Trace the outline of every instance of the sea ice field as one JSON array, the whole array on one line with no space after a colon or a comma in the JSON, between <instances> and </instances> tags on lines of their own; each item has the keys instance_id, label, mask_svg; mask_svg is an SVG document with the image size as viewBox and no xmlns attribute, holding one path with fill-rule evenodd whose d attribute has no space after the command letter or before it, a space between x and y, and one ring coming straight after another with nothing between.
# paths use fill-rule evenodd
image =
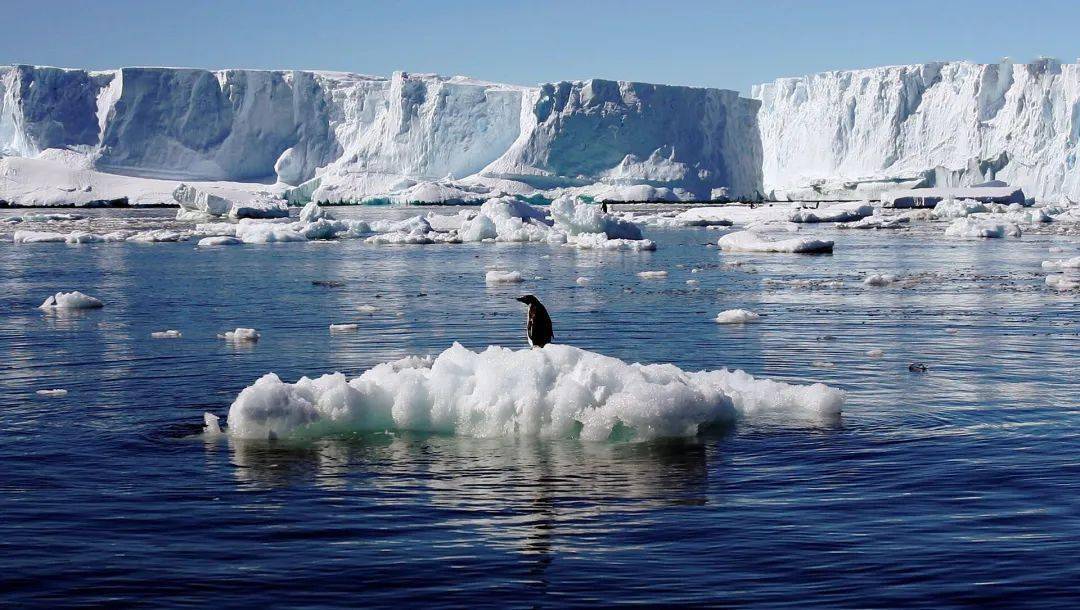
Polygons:
<instances>
[{"instance_id":1,"label":"sea ice field","mask_svg":"<svg viewBox=\"0 0 1080 610\"><path fill-rule=\"evenodd\" d=\"M385 606L559 606L624 603L850 607L1012 605L1058 607L1080 601L1080 464L1075 456L1080 434L1080 208L943 202L934 210L883 210L863 203L709 207L618 205L611 214L573 200L535 207L496 199L480 207L308 207L278 219L178 219L176 209L0 209L0 428L0 571L6 604L19 605ZM522 293L539 296L554 320L555 345L527 350Z\"/></svg>"}]
</instances>

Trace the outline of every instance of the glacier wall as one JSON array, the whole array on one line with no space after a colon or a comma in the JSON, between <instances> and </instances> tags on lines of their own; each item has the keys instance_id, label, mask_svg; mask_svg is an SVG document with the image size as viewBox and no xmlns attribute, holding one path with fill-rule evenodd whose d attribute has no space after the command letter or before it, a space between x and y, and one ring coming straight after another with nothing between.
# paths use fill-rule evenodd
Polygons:
<instances>
[{"instance_id":1,"label":"glacier wall","mask_svg":"<svg viewBox=\"0 0 1080 610\"><path fill-rule=\"evenodd\" d=\"M596 80L525 87L484 82L461 77L398 73L389 78L330 72L129 68L97 72L21 65L0 67L0 156L59 158L54 149L73 152L93 171L160 180L260 182L299 187L291 193L342 201L361 200L394 193L451 199L462 194L480 199L505 193L527 195L577 189L578 194L605 193L625 187L639 189L622 192L663 198L707 200L713 197L756 197L761 191L761 149L756 116L759 103L729 91Z\"/></svg>"},{"instance_id":2,"label":"glacier wall","mask_svg":"<svg viewBox=\"0 0 1080 610\"><path fill-rule=\"evenodd\" d=\"M1030 64L949 62L829 72L796 78L785 78L754 87L751 96L762 102L759 120L764 153L762 170L766 194L779 198L862 198L896 186L967 186L995 178L1023 188L1026 194L1041 199L1080 198L1080 172L1076 165L1080 111L1080 65L1041 60Z\"/></svg>"}]
</instances>

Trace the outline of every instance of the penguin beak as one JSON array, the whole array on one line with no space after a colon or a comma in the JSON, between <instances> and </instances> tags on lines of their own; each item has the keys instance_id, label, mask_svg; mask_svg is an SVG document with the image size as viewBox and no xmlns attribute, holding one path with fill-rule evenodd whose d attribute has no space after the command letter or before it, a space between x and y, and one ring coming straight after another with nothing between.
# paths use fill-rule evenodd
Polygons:
<instances>
[{"instance_id":1,"label":"penguin beak","mask_svg":"<svg viewBox=\"0 0 1080 610\"><path fill-rule=\"evenodd\" d=\"M521 302L522 303L527 303L527 301L526 297L518 297L514 300Z\"/></svg>"}]
</instances>

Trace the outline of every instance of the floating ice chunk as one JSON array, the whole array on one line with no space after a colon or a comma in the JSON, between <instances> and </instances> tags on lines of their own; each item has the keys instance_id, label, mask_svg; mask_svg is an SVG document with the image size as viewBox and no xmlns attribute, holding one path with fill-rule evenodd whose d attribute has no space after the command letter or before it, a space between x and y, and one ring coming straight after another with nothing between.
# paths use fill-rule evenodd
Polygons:
<instances>
[{"instance_id":1,"label":"floating ice chunk","mask_svg":"<svg viewBox=\"0 0 1080 610\"><path fill-rule=\"evenodd\" d=\"M1080 288L1080 276L1071 276L1063 274L1055 274L1046 277L1045 282L1047 286L1060 291L1074 290Z\"/></svg>"},{"instance_id":2,"label":"floating ice chunk","mask_svg":"<svg viewBox=\"0 0 1080 610\"><path fill-rule=\"evenodd\" d=\"M688 279L687 281L686 279L686 284L692 286L696 286L700 285L700 281L696 279Z\"/></svg>"},{"instance_id":3,"label":"floating ice chunk","mask_svg":"<svg viewBox=\"0 0 1080 610\"><path fill-rule=\"evenodd\" d=\"M376 306L366 305L361 305L356 308L360 313L368 314L372 314L379 310Z\"/></svg>"},{"instance_id":4,"label":"floating ice chunk","mask_svg":"<svg viewBox=\"0 0 1080 610\"><path fill-rule=\"evenodd\" d=\"M590 282L589 278L582 276L577 278L575 282L579 285L581 286L585 286L589 284Z\"/></svg>"},{"instance_id":5,"label":"floating ice chunk","mask_svg":"<svg viewBox=\"0 0 1080 610\"><path fill-rule=\"evenodd\" d=\"M330 213L313 201L306 204L299 213L299 220L303 222L313 222L319 220L336 220Z\"/></svg>"},{"instance_id":6,"label":"floating ice chunk","mask_svg":"<svg viewBox=\"0 0 1080 610\"><path fill-rule=\"evenodd\" d=\"M821 240L806 238L795 238L773 242L769 241L750 231L740 231L725 235L718 240L717 244L723 251L740 252L785 253L832 253L834 242L830 240Z\"/></svg>"},{"instance_id":7,"label":"floating ice chunk","mask_svg":"<svg viewBox=\"0 0 1080 610\"><path fill-rule=\"evenodd\" d=\"M953 199L949 198L940 202L932 209L931 214L935 219L953 219L966 217L972 214L988 212L989 210L986 204L978 201L965 199Z\"/></svg>"},{"instance_id":8,"label":"floating ice chunk","mask_svg":"<svg viewBox=\"0 0 1080 610\"><path fill-rule=\"evenodd\" d=\"M897 281L897 276L890 274L871 274L862 281L864 285L876 287L881 287L889 285Z\"/></svg>"},{"instance_id":9,"label":"floating ice chunk","mask_svg":"<svg viewBox=\"0 0 1080 610\"><path fill-rule=\"evenodd\" d=\"M486 283L520 283L525 281L523 275L517 271L509 271L491 270L486 273L485 279Z\"/></svg>"},{"instance_id":10,"label":"floating ice chunk","mask_svg":"<svg viewBox=\"0 0 1080 610\"><path fill-rule=\"evenodd\" d=\"M551 203L549 207L555 228L571 236L582 234L605 234L608 239L616 239L639 240L643 238L640 228L634 223L607 213L602 212L599 205L584 203L571 196L562 196Z\"/></svg>"},{"instance_id":11,"label":"floating ice chunk","mask_svg":"<svg viewBox=\"0 0 1080 610\"><path fill-rule=\"evenodd\" d=\"M817 368L835 368L836 364L830 361L813 361L810 366Z\"/></svg>"},{"instance_id":12,"label":"floating ice chunk","mask_svg":"<svg viewBox=\"0 0 1080 610\"><path fill-rule=\"evenodd\" d=\"M353 332L358 330L359 325L355 323L340 323L336 324L330 324L329 327L330 332Z\"/></svg>"},{"instance_id":13,"label":"floating ice chunk","mask_svg":"<svg viewBox=\"0 0 1080 610\"><path fill-rule=\"evenodd\" d=\"M959 218L951 223L945 230L945 236L985 238L1020 237L1022 232L1019 227L1012 223L970 218Z\"/></svg>"},{"instance_id":14,"label":"floating ice chunk","mask_svg":"<svg viewBox=\"0 0 1080 610\"><path fill-rule=\"evenodd\" d=\"M47 222L70 221L82 220L86 217L78 214L58 213L32 213L23 215L4 218L3 221L13 224L23 222Z\"/></svg>"},{"instance_id":15,"label":"floating ice chunk","mask_svg":"<svg viewBox=\"0 0 1080 610\"><path fill-rule=\"evenodd\" d=\"M715 319L715 322L719 324L743 324L753 322L760 319L760 315L751 311L743 309L733 309L720 312Z\"/></svg>"},{"instance_id":16,"label":"floating ice chunk","mask_svg":"<svg viewBox=\"0 0 1080 610\"><path fill-rule=\"evenodd\" d=\"M197 247L209 247L226 246L239 245L244 243L243 240L229 236L216 236L214 237L207 237L202 239L197 243Z\"/></svg>"},{"instance_id":17,"label":"floating ice chunk","mask_svg":"<svg viewBox=\"0 0 1080 610\"><path fill-rule=\"evenodd\" d=\"M842 229L882 230L903 228L910 223L911 218L907 216L887 216L876 215L866 217L860 220L854 222L838 223L835 228Z\"/></svg>"},{"instance_id":18,"label":"floating ice chunk","mask_svg":"<svg viewBox=\"0 0 1080 610\"><path fill-rule=\"evenodd\" d=\"M165 229L157 229L153 230L142 231L134 234L128 237L126 241L148 243L171 242L185 241L189 238L187 234L177 232Z\"/></svg>"},{"instance_id":19,"label":"floating ice chunk","mask_svg":"<svg viewBox=\"0 0 1080 610\"><path fill-rule=\"evenodd\" d=\"M165 330L167 331L153 332L151 333L151 337L157 339L173 339L182 337L182 332L175 330Z\"/></svg>"},{"instance_id":20,"label":"floating ice chunk","mask_svg":"<svg viewBox=\"0 0 1080 610\"><path fill-rule=\"evenodd\" d=\"M235 236L247 244L259 244L308 241L307 237L297 232L292 224L287 225L270 222L244 220L237 224L235 230Z\"/></svg>"},{"instance_id":21,"label":"floating ice chunk","mask_svg":"<svg viewBox=\"0 0 1080 610\"><path fill-rule=\"evenodd\" d=\"M593 249L635 251L656 251L656 244L650 239L627 239L621 238L611 239L604 233L581 233L568 238L567 244L582 249Z\"/></svg>"},{"instance_id":22,"label":"floating ice chunk","mask_svg":"<svg viewBox=\"0 0 1080 610\"><path fill-rule=\"evenodd\" d=\"M643 279L651 280L652 279L666 279L669 273L665 270L655 270L653 271L646 271L638 272L637 276Z\"/></svg>"},{"instance_id":23,"label":"floating ice chunk","mask_svg":"<svg viewBox=\"0 0 1080 610\"><path fill-rule=\"evenodd\" d=\"M1079 256L1068 259L1045 261L1041 263L1042 268L1047 269L1080 269L1080 256Z\"/></svg>"},{"instance_id":24,"label":"floating ice chunk","mask_svg":"<svg viewBox=\"0 0 1080 610\"><path fill-rule=\"evenodd\" d=\"M884 351L880 349L875 349L867 350L866 355L871 358L882 358L884 355Z\"/></svg>"},{"instance_id":25,"label":"floating ice chunk","mask_svg":"<svg viewBox=\"0 0 1080 610\"><path fill-rule=\"evenodd\" d=\"M180 184L173 192L173 198L182 208L190 213L199 213L212 216L221 216L229 214L233 201L187 184Z\"/></svg>"},{"instance_id":26,"label":"floating ice chunk","mask_svg":"<svg viewBox=\"0 0 1080 610\"><path fill-rule=\"evenodd\" d=\"M69 244L80 244L99 243L109 241L109 239L105 236L82 231L75 231L66 236L65 242Z\"/></svg>"},{"instance_id":27,"label":"floating ice chunk","mask_svg":"<svg viewBox=\"0 0 1080 610\"><path fill-rule=\"evenodd\" d=\"M217 416L208 412L204 412L204 424L203 433L208 436L214 436L221 435L222 433L219 422L220 418Z\"/></svg>"},{"instance_id":28,"label":"floating ice chunk","mask_svg":"<svg viewBox=\"0 0 1080 610\"><path fill-rule=\"evenodd\" d=\"M255 329L249 328L239 328L239 327L232 331L229 331L223 334L219 334L218 337L233 342L250 342L259 341L260 335Z\"/></svg>"},{"instance_id":29,"label":"floating ice chunk","mask_svg":"<svg viewBox=\"0 0 1080 610\"><path fill-rule=\"evenodd\" d=\"M13 236L13 242L17 244L46 243L62 243L66 241L67 235L62 233L19 230L15 232Z\"/></svg>"},{"instance_id":30,"label":"floating ice chunk","mask_svg":"<svg viewBox=\"0 0 1080 610\"><path fill-rule=\"evenodd\" d=\"M549 345L542 349L511 350L494 346L476 353L456 343L434 359L410 358L377 366L350 381L341 372L287 384L271 372L241 392L229 409L227 433L239 438L299 437L371 430L428 431L483 437L514 437L577 438L594 441L621 438L644 439L698 434L701 427L766 413L803 419L839 416L844 400L844 392L819 384L800 386L756 379L743 372L726 370L686 372L670 364L636 365L567 345Z\"/></svg>"},{"instance_id":31,"label":"floating ice chunk","mask_svg":"<svg viewBox=\"0 0 1080 610\"><path fill-rule=\"evenodd\" d=\"M67 293L59 292L54 295L47 298L39 307L41 309L90 309L103 307L103 303L98 299L77 291Z\"/></svg>"},{"instance_id":32,"label":"floating ice chunk","mask_svg":"<svg viewBox=\"0 0 1080 610\"><path fill-rule=\"evenodd\" d=\"M804 209L793 212L789 217L790 221L796 223L811 223L844 222L856 221L872 215L874 211L874 207L867 202L846 202L817 209Z\"/></svg>"},{"instance_id":33,"label":"floating ice chunk","mask_svg":"<svg viewBox=\"0 0 1080 610\"><path fill-rule=\"evenodd\" d=\"M62 397L67 395L68 391L65 389L43 389L35 391L37 395L49 397Z\"/></svg>"}]
</instances>

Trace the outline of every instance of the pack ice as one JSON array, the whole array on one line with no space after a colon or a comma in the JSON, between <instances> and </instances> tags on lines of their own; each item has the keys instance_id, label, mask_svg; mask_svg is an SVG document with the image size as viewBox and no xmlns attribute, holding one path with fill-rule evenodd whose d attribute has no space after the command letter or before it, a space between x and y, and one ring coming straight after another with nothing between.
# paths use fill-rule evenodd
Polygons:
<instances>
[{"instance_id":1,"label":"pack ice","mask_svg":"<svg viewBox=\"0 0 1080 610\"><path fill-rule=\"evenodd\" d=\"M99 71L17 65L0 67L0 200L20 204L57 205L126 200L133 204L168 202L181 181L191 187L271 191L294 202L478 203L501 194L555 197L565 194L615 200L674 200L753 197L761 190L761 151L756 119L758 103L732 91L600 80L572 81L525 87L455 77L397 72L388 78L334 72L133 68ZM246 196L223 197L229 204L195 193L180 193L177 200L192 210L225 216ZM270 206L260 200L251 215Z\"/></svg>"},{"instance_id":2,"label":"pack ice","mask_svg":"<svg viewBox=\"0 0 1080 610\"><path fill-rule=\"evenodd\" d=\"M766 413L799 418L838 417L845 399L843 392L821 384L801 386L756 379L742 371L725 370L686 372L670 364L634 364L566 345L549 345L542 349L511 350L494 345L476 353L456 343L436 357L413 357L382 364L349 381L341 372L287 384L271 372L243 390L229 408L227 433L237 438L256 439L317 436L360 431L425 431L483 437L531 436L599 441L626 436L636 439L696 435L702 427Z\"/></svg>"}]
</instances>

